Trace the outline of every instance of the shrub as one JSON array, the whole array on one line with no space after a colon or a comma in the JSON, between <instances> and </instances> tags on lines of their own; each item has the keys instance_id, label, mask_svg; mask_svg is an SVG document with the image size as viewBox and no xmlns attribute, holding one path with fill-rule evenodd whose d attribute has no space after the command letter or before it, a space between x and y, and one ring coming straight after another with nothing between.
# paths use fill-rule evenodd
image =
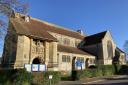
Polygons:
<instances>
[{"instance_id":1,"label":"shrub","mask_svg":"<svg viewBox=\"0 0 128 85\"><path fill-rule=\"evenodd\" d=\"M91 65L87 68L92 69L96 69L98 67L95 65Z\"/></svg>"},{"instance_id":2,"label":"shrub","mask_svg":"<svg viewBox=\"0 0 128 85\"><path fill-rule=\"evenodd\" d=\"M6 83L2 83L2 85L12 85L12 82L8 81L4 82Z\"/></svg>"},{"instance_id":3,"label":"shrub","mask_svg":"<svg viewBox=\"0 0 128 85\"><path fill-rule=\"evenodd\" d=\"M24 69L17 70L11 69L7 70L0 70L0 77L1 75L0 80L0 84L3 85L30 85L30 81L31 82L33 77L32 77L30 73L29 73Z\"/></svg>"},{"instance_id":4,"label":"shrub","mask_svg":"<svg viewBox=\"0 0 128 85\"><path fill-rule=\"evenodd\" d=\"M127 66L128 65L128 61L126 61Z\"/></svg>"},{"instance_id":5,"label":"shrub","mask_svg":"<svg viewBox=\"0 0 128 85\"><path fill-rule=\"evenodd\" d=\"M53 79L51 79L51 83L52 85L59 82L60 80L60 72L49 71L47 72L34 72L30 73L28 72L24 69L20 69L16 70L0 70L0 77L1 75L0 80L0 85L49 85L50 81L49 80L49 75L53 75Z\"/></svg>"},{"instance_id":6,"label":"shrub","mask_svg":"<svg viewBox=\"0 0 128 85\"><path fill-rule=\"evenodd\" d=\"M85 69L87 70L82 70L72 71L72 78L73 80L77 80L87 77L92 77L93 75L93 70L91 69Z\"/></svg>"},{"instance_id":7,"label":"shrub","mask_svg":"<svg viewBox=\"0 0 128 85\"><path fill-rule=\"evenodd\" d=\"M97 69L101 69L102 71L102 75L105 76L109 76L114 74L115 73L113 65L101 65L97 67L99 68Z\"/></svg>"},{"instance_id":8,"label":"shrub","mask_svg":"<svg viewBox=\"0 0 128 85\"><path fill-rule=\"evenodd\" d=\"M71 80L72 78L71 77L71 73L73 72L69 71L68 72L66 71L61 71L61 80L65 81L66 80Z\"/></svg>"},{"instance_id":9,"label":"shrub","mask_svg":"<svg viewBox=\"0 0 128 85\"><path fill-rule=\"evenodd\" d=\"M118 74L121 67L121 65L117 62L116 61L113 65L114 69L114 73L117 74Z\"/></svg>"},{"instance_id":10,"label":"shrub","mask_svg":"<svg viewBox=\"0 0 128 85\"><path fill-rule=\"evenodd\" d=\"M28 72L24 69L21 69L17 70L17 71L15 75L12 75L16 78L15 79L14 81L15 85L31 85L31 83L33 79L33 78L32 74Z\"/></svg>"},{"instance_id":11,"label":"shrub","mask_svg":"<svg viewBox=\"0 0 128 85\"><path fill-rule=\"evenodd\" d=\"M122 65L119 70L118 74L124 75L128 75L128 65Z\"/></svg>"},{"instance_id":12,"label":"shrub","mask_svg":"<svg viewBox=\"0 0 128 85\"><path fill-rule=\"evenodd\" d=\"M7 70L1 69L0 72L0 77L1 75L0 80L0 84L5 85L9 84L7 85L9 85L10 82L11 84L13 79L12 76L16 71L17 70Z\"/></svg>"},{"instance_id":13,"label":"shrub","mask_svg":"<svg viewBox=\"0 0 128 85\"><path fill-rule=\"evenodd\" d=\"M92 74L91 77L95 77L104 76L102 75L103 73L101 69L100 69L91 69Z\"/></svg>"},{"instance_id":14,"label":"shrub","mask_svg":"<svg viewBox=\"0 0 128 85\"><path fill-rule=\"evenodd\" d=\"M96 68L87 69L83 70L76 71L72 71L72 77L74 80L78 80L82 78L90 77L94 77L105 76L110 76L114 74L114 69L113 65L98 65L100 66L96 66Z\"/></svg>"},{"instance_id":15,"label":"shrub","mask_svg":"<svg viewBox=\"0 0 128 85\"><path fill-rule=\"evenodd\" d=\"M61 77L60 76L60 72L54 71L46 71L48 72L44 72L36 73L38 72L34 73L33 72L34 77L33 82L34 85L49 85L51 82L52 85L58 83L60 81ZM50 81L49 79L49 75L52 75L53 77Z\"/></svg>"},{"instance_id":16,"label":"shrub","mask_svg":"<svg viewBox=\"0 0 128 85\"><path fill-rule=\"evenodd\" d=\"M58 83L59 82L61 78L60 77L60 72L48 71L49 72L45 72L44 75L44 81L47 81L42 83L44 83L44 84L45 85L47 85L45 83L47 82L48 83L50 83L49 79L48 79L50 74L51 75L54 77L51 79L51 83L54 84Z\"/></svg>"}]
</instances>

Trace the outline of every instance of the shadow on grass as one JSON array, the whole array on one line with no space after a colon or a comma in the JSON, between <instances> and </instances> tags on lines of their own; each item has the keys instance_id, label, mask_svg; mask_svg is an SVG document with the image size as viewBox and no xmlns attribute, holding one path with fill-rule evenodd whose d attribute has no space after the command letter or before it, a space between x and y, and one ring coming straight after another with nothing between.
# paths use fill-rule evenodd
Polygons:
<instances>
[{"instance_id":1,"label":"shadow on grass","mask_svg":"<svg viewBox=\"0 0 128 85\"><path fill-rule=\"evenodd\" d=\"M72 80L71 76L65 76L60 78L62 79L60 80L65 81L72 81Z\"/></svg>"},{"instance_id":2,"label":"shadow on grass","mask_svg":"<svg viewBox=\"0 0 128 85\"><path fill-rule=\"evenodd\" d=\"M105 84L107 83L103 84L82 84L85 85L128 85L128 82L121 82L119 83L109 83Z\"/></svg>"}]
</instances>

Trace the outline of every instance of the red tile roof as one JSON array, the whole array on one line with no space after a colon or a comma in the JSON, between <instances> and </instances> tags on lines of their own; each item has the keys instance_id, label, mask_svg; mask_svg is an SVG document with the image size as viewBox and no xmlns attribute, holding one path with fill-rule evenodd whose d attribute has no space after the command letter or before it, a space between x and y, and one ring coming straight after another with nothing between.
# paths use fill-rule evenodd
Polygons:
<instances>
[{"instance_id":1,"label":"red tile roof","mask_svg":"<svg viewBox=\"0 0 128 85\"><path fill-rule=\"evenodd\" d=\"M37 24L36 24L31 23L27 22L22 21L24 20L12 19L10 20L13 25L15 29L18 34L22 34L28 36L36 38L39 38L44 40L57 41L57 39L55 38L42 28L40 26L39 28Z\"/></svg>"},{"instance_id":2,"label":"red tile roof","mask_svg":"<svg viewBox=\"0 0 128 85\"><path fill-rule=\"evenodd\" d=\"M20 34L31 35L35 37L39 37L45 39L53 40L57 41L56 40L53 36L48 33L48 32L52 32L64 35L75 38L80 39L84 39L85 36L84 36L77 32L65 29L65 28L51 24L47 22L38 20L34 18L30 18L29 22L25 22L22 17L20 18L11 18L10 20L14 26L17 32L18 33Z\"/></svg>"},{"instance_id":3,"label":"red tile roof","mask_svg":"<svg viewBox=\"0 0 128 85\"><path fill-rule=\"evenodd\" d=\"M58 44L58 50L59 52L63 52L72 53L85 55L89 55L94 56L78 48L74 47L66 46Z\"/></svg>"}]
</instances>

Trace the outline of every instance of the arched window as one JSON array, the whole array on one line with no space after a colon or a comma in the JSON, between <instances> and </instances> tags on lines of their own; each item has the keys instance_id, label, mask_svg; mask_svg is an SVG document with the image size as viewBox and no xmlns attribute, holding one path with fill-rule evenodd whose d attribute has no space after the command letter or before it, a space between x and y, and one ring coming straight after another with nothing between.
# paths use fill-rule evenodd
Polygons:
<instances>
[{"instance_id":1,"label":"arched window","mask_svg":"<svg viewBox=\"0 0 128 85\"><path fill-rule=\"evenodd\" d=\"M39 58L35 58L32 63L35 64L40 64L41 62Z\"/></svg>"},{"instance_id":2,"label":"arched window","mask_svg":"<svg viewBox=\"0 0 128 85\"><path fill-rule=\"evenodd\" d=\"M113 42L109 41L108 40L107 45L108 57L108 59L112 59L113 57L113 50L112 43Z\"/></svg>"}]
</instances>

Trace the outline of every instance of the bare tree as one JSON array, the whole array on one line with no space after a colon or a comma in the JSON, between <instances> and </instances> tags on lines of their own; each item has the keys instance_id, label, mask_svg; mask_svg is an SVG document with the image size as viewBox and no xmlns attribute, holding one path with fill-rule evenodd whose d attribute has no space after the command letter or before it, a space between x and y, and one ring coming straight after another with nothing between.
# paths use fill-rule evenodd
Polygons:
<instances>
[{"instance_id":1,"label":"bare tree","mask_svg":"<svg viewBox=\"0 0 128 85\"><path fill-rule=\"evenodd\" d=\"M5 36L8 23L8 18L14 11L17 12L24 14L26 14L28 10L28 3L24 2L22 1L24 0L0 0L0 16L4 16L7 18L5 19L6 18L2 19L0 17L0 38L1 40L2 36Z\"/></svg>"}]
</instances>

